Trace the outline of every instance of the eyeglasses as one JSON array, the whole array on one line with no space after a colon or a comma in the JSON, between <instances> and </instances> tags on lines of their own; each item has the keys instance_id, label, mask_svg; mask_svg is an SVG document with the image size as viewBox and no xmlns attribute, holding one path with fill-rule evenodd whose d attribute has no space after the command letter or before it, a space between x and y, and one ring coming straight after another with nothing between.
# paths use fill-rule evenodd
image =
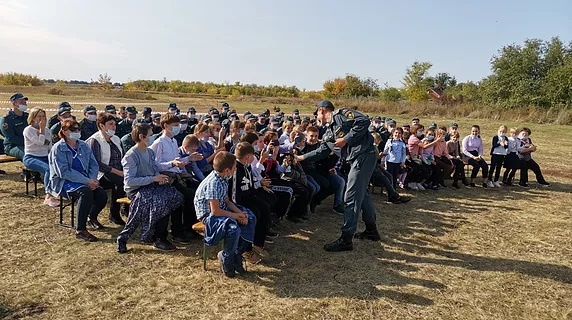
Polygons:
<instances>
[{"instance_id":1,"label":"eyeglasses","mask_svg":"<svg viewBox=\"0 0 572 320\"><path fill-rule=\"evenodd\" d=\"M70 126L69 131L74 132L80 131L80 128L78 127L71 127Z\"/></svg>"}]
</instances>

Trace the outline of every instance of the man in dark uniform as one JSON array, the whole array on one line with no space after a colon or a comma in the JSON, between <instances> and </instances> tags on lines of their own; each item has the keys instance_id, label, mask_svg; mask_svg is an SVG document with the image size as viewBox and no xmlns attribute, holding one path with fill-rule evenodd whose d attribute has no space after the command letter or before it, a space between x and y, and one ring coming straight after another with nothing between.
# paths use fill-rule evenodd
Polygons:
<instances>
[{"instance_id":1,"label":"man in dark uniform","mask_svg":"<svg viewBox=\"0 0 572 320\"><path fill-rule=\"evenodd\" d=\"M324 250L332 252L353 250L353 237L375 241L379 241L380 237L376 225L376 213L370 195L367 190L369 182L376 164L377 152L373 144L373 138L368 131L371 122L368 117L354 110L343 108L334 113L334 106L330 101L324 100L318 103L314 113L317 117L317 123L327 128L321 144L316 150L302 155L296 156L299 161L306 159L317 160L328 157L331 152L333 152L352 164L348 176L345 195L344 222L342 228L342 234L338 240L324 246ZM364 232L356 233L358 220L360 212L367 228Z\"/></svg>"},{"instance_id":2,"label":"man in dark uniform","mask_svg":"<svg viewBox=\"0 0 572 320\"><path fill-rule=\"evenodd\" d=\"M155 113L152 118L153 119L152 126L152 130L153 134L157 134L161 132L162 130L160 123L161 114L157 113Z\"/></svg>"},{"instance_id":3,"label":"man in dark uniform","mask_svg":"<svg viewBox=\"0 0 572 320\"><path fill-rule=\"evenodd\" d=\"M59 104L58 111L58 119L59 121L51 127L50 128L50 133L52 138L52 142L54 143L60 140L58 133L60 132L62 122L66 120L73 120L74 118L72 115L72 110L71 105L67 102L62 102Z\"/></svg>"},{"instance_id":4,"label":"man in dark uniform","mask_svg":"<svg viewBox=\"0 0 572 320\"><path fill-rule=\"evenodd\" d=\"M24 128L28 125L27 120L28 116L27 109L27 104L28 98L19 92L9 97L12 104L12 110L9 110L6 115L0 118L0 128L1 132L4 137L4 150L5 154L15 157L21 160L24 156L24 138L23 134Z\"/></svg>"},{"instance_id":5,"label":"man in dark uniform","mask_svg":"<svg viewBox=\"0 0 572 320\"><path fill-rule=\"evenodd\" d=\"M84 108L84 118L79 122L81 134L81 140L85 141L93 134L99 130L96 123L97 117L97 109L91 105Z\"/></svg>"},{"instance_id":6,"label":"man in dark uniform","mask_svg":"<svg viewBox=\"0 0 572 320\"><path fill-rule=\"evenodd\" d=\"M113 105L106 105L105 108L105 112L110 115L114 116L116 119L116 123L118 123L122 120L121 118L117 116L117 111L115 106Z\"/></svg>"},{"instance_id":7,"label":"man in dark uniform","mask_svg":"<svg viewBox=\"0 0 572 320\"><path fill-rule=\"evenodd\" d=\"M217 109L212 109L210 112L210 114L212 121L216 123L220 123L220 114Z\"/></svg>"},{"instance_id":8,"label":"man in dark uniform","mask_svg":"<svg viewBox=\"0 0 572 320\"><path fill-rule=\"evenodd\" d=\"M169 103L168 108L168 112L172 114L178 115L179 114L179 110L176 103L172 102L174 103Z\"/></svg>"},{"instance_id":9,"label":"man in dark uniform","mask_svg":"<svg viewBox=\"0 0 572 320\"><path fill-rule=\"evenodd\" d=\"M261 114L258 115L258 121L256 124L256 131L259 132L260 132L267 127L267 124L265 115L261 113Z\"/></svg>"},{"instance_id":10,"label":"man in dark uniform","mask_svg":"<svg viewBox=\"0 0 572 320\"><path fill-rule=\"evenodd\" d=\"M195 127L198 123L197 115L196 114L196 110L194 107L190 107L187 112L188 123L187 134L188 134L192 133Z\"/></svg>"},{"instance_id":11,"label":"man in dark uniform","mask_svg":"<svg viewBox=\"0 0 572 320\"><path fill-rule=\"evenodd\" d=\"M134 106L127 106L126 109L127 117L123 120L117 124L117 128L116 135L120 138L121 138L125 135L131 133L134 121L136 120L138 112Z\"/></svg>"},{"instance_id":12,"label":"man in dark uniform","mask_svg":"<svg viewBox=\"0 0 572 320\"><path fill-rule=\"evenodd\" d=\"M151 125L153 121L152 116L152 109L149 107L144 107L142 110L142 117L144 121L144 123Z\"/></svg>"},{"instance_id":13,"label":"man in dark uniform","mask_svg":"<svg viewBox=\"0 0 572 320\"><path fill-rule=\"evenodd\" d=\"M230 108L228 103L227 102L223 102L221 107L220 118L220 122L224 121L224 120L228 119L228 116Z\"/></svg>"},{"instance_id":14,"label":"man in dark uniform","mask_svg":"<svg viewBox=\"0 0 572 320\"><path fill-rule=\"evenodd\" d=\"M184 139L187 135L188 123L188 119L186 115L182 114L180 116L179 114L180 124L180 131L176 136L175 134L174 138L177 142L178 147L181 147L182 143Z\"/></svg>"}]
</instances>

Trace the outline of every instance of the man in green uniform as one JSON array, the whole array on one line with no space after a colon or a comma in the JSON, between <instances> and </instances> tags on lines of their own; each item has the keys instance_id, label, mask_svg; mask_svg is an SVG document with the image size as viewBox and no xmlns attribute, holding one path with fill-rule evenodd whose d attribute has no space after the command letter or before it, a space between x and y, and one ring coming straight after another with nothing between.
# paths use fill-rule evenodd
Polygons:
<instances>
[{"instance_id":1,"label":"man in green uniform","mask_svg":"<svg viewBox=\"0 0 572 320\"><path fill-rule=\"evenodd\" d=\"M4 150L5 154L15 157L21 160L24 156L24 138L23 134L24 128L28 125L27 120L28 116L27 109L27 104L28 98L19 92L9 97L12 104L11 110L8 111L6 115L0 118L0 128L1 132L4 137Z\"/></svg>"},{"instance_id":2,"label":"man in green uniform","mask_svg":"<svg viewBox=\"0 0 572 320\"><path fill-rule=\"evenodd\" d=\"M50 133L52 137L52 142L55 143L60 140L58 133L60 132L62 122L66 120L72 120L76 119L72 116L72 110L71 105L67 102L61 102L58 107L58 117L59 121L50 128Z\"/></svg>"},{"instance_id":3,"label":"man in green uniform","mask_svg":"<svg viewBox=\"0 0 572 320\"><path fill-rule=\"evenodd\" d=\"M324 246L324 250L332 252L353 250L353 237L375 241L381 241L376 225L376 214L371 197L367 190L376 162L377 153L373 143L373 138L369 132L370 121L368 117L354 110L343 108L334 112L334 106L330 101L324 100L318 103L314 112L318 125L326 128L321 144L317 149L306 154L296 156L299 161L307 159L318 160L328 157L331 151L352 164L348 176L345 195L344 222L341 228L342 233L339 239ZM362 232L356 233L358 220L360 213L367 229Z\"/></svg>"}]
</instances>

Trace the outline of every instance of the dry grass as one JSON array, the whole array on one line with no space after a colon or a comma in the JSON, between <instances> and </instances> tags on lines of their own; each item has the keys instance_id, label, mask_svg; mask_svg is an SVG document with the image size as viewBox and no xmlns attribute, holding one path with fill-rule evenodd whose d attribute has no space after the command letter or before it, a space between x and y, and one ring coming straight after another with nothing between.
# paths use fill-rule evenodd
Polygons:
<instances>
[{"instance_id":1,"label":"dry grass","mask_svg":"<svg viewBox=\"0 0 572 320\"><path fill-rule=\"evenodd\" d=\"M279 319L572 319L572 227L571 166L572 146L567 126L530 125L539 150L535 156L552 184L551 188L511 189L470 189L415 192L412 201L405 205L387 205L377 189L375 198L382 243L356 242L354 252L334 254L324 252L320 247L338 235L341 218L330 211L331 202L323 204L307 223L296 225L285 222L280 236L272 247L272 257L262 266L249 266L250 275L229 281L216 271L215 250L211 249L207 272L203 271L199 252L202 245L196 242L173 253L161 253L143 244L131 243L132 252L124 255L115 254L114 238L121 229L115 228L95 233L102 241L95 243L81 243L73 238L72 231L57 226L57 209L43 207L40 200L23 197L24 184L18 180L17 164L0 165L9 175L0 176L0 318L61 319L85 318L98 319ZM482 123L482 132L487 143L501 123L496 121ZM457 120L465 133L474 119L424 119L424 123L434 120L441 124ZM407 121L406 116L396 115L399 122ZM104 211L101 221L108 225ZM512 121L508 126L523 125Z\"/></svg>"},{"instance_id":2,"label":"dry grass","mask_svg":"<svg viewBox=\"0 0 572 320\"><path fill-rule=\"evenodd\" d=\"M542 126L516 122L531 118L541 122L551 122L529 110L520 115L504 115L493 113L469 105L447 111L445 119L436 115L442 114L441 107L430 105L413 108L358 105L362 110L391 115L401 123L418 114L435 115L422 120L425 124L436 119L440 125L456 120L465 131L473 122L481 122L483 135L487 142L501 123L495 120L509 118L508 127L530 125L539 151L536 157L554 185L550 189L512 190L470 190L415 193L413 202L404 206L395 206L384 203L379 195L375 196L380 229L384 238L383 244L357 243L355 252L340 254L327 254L321 250L321 245L337 236L340 218L330 213L325 203L309 222L299 226L286 224L272 250L273 256L265 266L250 267L253 271L246 279L226 280L217 271L212 254L208 272L202 272L199 254L200 244L195 243L173 254L163 254L143 245L132 244L133 252L124 256L115 254L113 240L119 229L96 233L104 241L94 244L77 243L70 231L56 226L57 210L42 207L39 201L22 197L23 183L17 180L16 164L0 165L10 174L1 178L0 226L2 253L0 270L0 317L17 318L61 319L78 317L107 318L324 318L377 318L536 319L572 319L572 267L570 195L571 164L560 160L572 157L572 141L567 139L569 126ZM231 104L240 111L259 111L279 102L282 109L288 112L296 108L307 114L311 109L311 102L292 100L238 99ZM177 101L180 105L192 104L205 110L219 101L208 99L154 95L158 102ZM98 92L90 94L80 93L64 97L70 101L109 101ZM64 98L36 92L34 100L59 101ZM470 120L464 117L495 119L491 121ZM145 101L113 99L124 103ZM556 117L567 117L560 112Z\"/></svg>"}]
</instances>

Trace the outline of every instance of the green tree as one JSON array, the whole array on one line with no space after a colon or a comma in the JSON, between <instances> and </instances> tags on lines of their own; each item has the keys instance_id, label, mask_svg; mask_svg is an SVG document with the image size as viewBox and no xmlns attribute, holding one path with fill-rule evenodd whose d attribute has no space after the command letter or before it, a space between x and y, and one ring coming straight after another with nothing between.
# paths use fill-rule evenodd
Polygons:
<instances>
[{"instance_id":1,"label":"green tree","mask_svg":"<svg viewBox=\"0 0 572 320\"><path fill-rule=\"evenodd\" d=\"M435 80L427 74L432 65L430 62L423 62L415 61L412 66L406 69L406 74L401 82L403 83L405 97L412 102L417 102L422 101L427 99L427 89L433 86Z\"/></svg>"}]
</instances>

